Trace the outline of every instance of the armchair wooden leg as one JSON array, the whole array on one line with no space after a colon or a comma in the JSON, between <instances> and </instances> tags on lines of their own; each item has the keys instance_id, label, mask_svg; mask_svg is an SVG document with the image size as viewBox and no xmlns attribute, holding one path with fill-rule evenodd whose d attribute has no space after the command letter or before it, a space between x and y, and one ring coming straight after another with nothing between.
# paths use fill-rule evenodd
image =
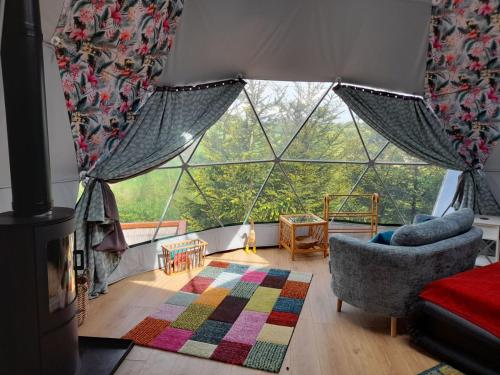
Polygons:
<instances>
[{"instance_id":1,"label":"armchair wooden leg","mask_svg":"<svg viewBox=\"0 0 500 375\"><path fill-rule=\"evenodd\" d=\"M342 304L343 301L341 299L337 299L337 312L341 312Z\"/></svg>"},{"instance_id":2,"label":"armchair wooden leg","mask_svg":"<svg viewBox=\"0 0 500 375\"><path fill-rule=\"evenodd\" d=\"M391 337L396 337L397 335L397 318L393 317L391 317Z\"/></svg>"}]
</instances>

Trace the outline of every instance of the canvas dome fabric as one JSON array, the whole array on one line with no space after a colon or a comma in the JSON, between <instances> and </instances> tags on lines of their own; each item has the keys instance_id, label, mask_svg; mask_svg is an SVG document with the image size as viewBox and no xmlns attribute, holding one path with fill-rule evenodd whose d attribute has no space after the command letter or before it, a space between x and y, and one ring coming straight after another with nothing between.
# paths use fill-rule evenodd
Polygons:
<instances>
[{"instance_id":1,"label":"canvas dome fabric","mask_svg":"<svg viewBox=\"0 0 500 375\"><path fill-rule=\"evenodd\" d=\"M184 9L173 51L169 57L168 66L158 84L172 86L202 83L219 80L235 78L240 74L243 78L293 81L333 81L338 77L348 82L413 94L422 94L431 7L431 0L275 0L271 2L263 0L203 0L199 1L184 1ZM58 22L65 0L39 0L45 41L49 42Z\"/></svg>"},{"instance_id":2,"label":"canvas dome fabric","mask_svg":"<svg viewBox=\"0 0 500 375\"><path fill-rule=\"evenodd\" d=\"M191 84L236 77L305 81L332 81L339 77L345 82L372 86L391 91L422 94L424 80L435 84L426 97L463 154L483 163L494 147L498 126L498 116L487 121L474 122L474 112L466 122L461 115L462 104L476 93L450 94L461 76L475 84L476 80L467 56L461 56L460 32L454 31L450 38L444 25L456 24L466 31L475 26L467 35L468 40L477 34L489 38L491 43L498 39L498 28L490 28L488 21L494 22L493 14L498 14L498 1L485 1L469 0L462 2L434 1L431 13L431 0L308 0L277 0L270 2L259 0L186 0L176 40L159 83L171 85ZM57 79L57 62L49 44L63 8L64 0L39 0L45 43L45 53L50 127L60 127L53 134L69 139L72 134L64 130L69 127L60 84ZM73 184L78 180L71 144L61 141L52 142L55 154L68 156L54 158L52 169L59 184L69 181ZM498 100L498 73L481 89L489 107L494 108ZM9 188L7 147L1 147L0 170L0 188ZM477 75L480 80L499 65L487 61L479 60L484 67ZM498 156L487 162L487 173L498 173L492 170ZM435 65L444 73L429 78L429 70L435 70ZM455 74L448 74L457 62L461 63ZM425 74L427 44L429 44L427 67L427 80ZM456 56L453 62L441 58L449 55ZM454 44L446 43L451 37L458 42ZM428 34L433 27L436 35ZM436 38L435 46L429 43ZM58 121L50 121L52 115ZM4 201L9 202L8 194Z\"/></svg>"},{"instance_id":3,"label":"canvas dome fabric","mask_svg":"<svg viewBox=\"0 0 500 375\"><path fill-rule=\"evenodd\" d=\"M160 82L169 85L183 85L232 78L239 75L248 79L262 79L292 81L333 81L339 76L346 82L360 84L413 94L422 94L423 90L431 5L427 0L258 0L202 0L198 1L185 1L182 19L179 26L175 44Z\"/></svg>"},{"instance_id":4,"label":"canvas dome fabric","mask_svg":"<svg viewBox=\"0 0 500 375\"><path fill-rule=\"evenodd\" d=\"M474 43L479 34L490 39L484 46L493 50L493 41L498 40L498 28L491 28L498 18L491 16L498 14L498 0L434 1L434 8L429 0L177 0L184 5L172 50L166 58L166 48L159 55L165 63L163 73L151 87L166 85L170 86L191 85L241 77L249 80L272 80L277 85L292 81L331 83L339 78L345 83L369 86L389 91L420 95L428 94L427 100L455 141L455 148L473 164L478 160L484 161L495 142L498 126L469 126L476 123L473 114L464 121L461 111L469 101L482 99L468 88L477 88L478 79L491 76L488 84L480 87L487 97L487 108L495 106L498 75L496 65L488 66L489 62L481 60L472 65L464 51L461 30L465 30L469 43ZM74 0L40 0L42 21L45 43L44 48L54 190L71 184L66 202L56 204L72 206L75 200L78 177L70 129L76 125L69 122L64 95L58 75L58 62L54 53L52 38L64 6ZM7 148L3 147L5 128L0 107L0 211L9 210L10 204ZM135 252L126 252L135 260L122 262L125 270L119 275L129 275L131 271L126 265L142 265L147 254L152 262L158 241L136 247ZM237 236L239 228L231 231L232 226L224 226L224 237L220 228L213 232L214 248L225 249L240 245L229 245ZM114 7L120 0L77 1L79 5ZM168 3L169 0L123 1L136 4L140 15L152 3ZM454 87L464 75L470 83L464 93L455 93ZM103 155L103 149L96 143L96 158ZM499 118L496 111L487 120L492 123ZM147 175L154 176L166 171L159 169ZM277 160L271 155L266 162L270 165ZM449 34L448 26L461 25ZM149 249L142 256L139 250L142 246ZM447 55L457 56L456 60L449 62ZM295 129L289 133L300 137L300 132ZM55 191L56 200L64 195L59 191ZM389 163L385 168L391 173L394 169ZM180 165L174 165L172 172L182 169ZM122 18L128 17L130 13L122 10ZM241 210L241 218L251 210ZM167 192L163 192L159 199L166 199ZM230 218L228 224L241 222ZM81 146L75 141L74 145L78 151ZM438 69L440 74L428 74ZM478 54L488 56L482 49ZM385 161L381 152L379 161ZM480 150L479 159L475 150ZM265 129L266 134L273 132Z\"/></svg>"}]
</instances>

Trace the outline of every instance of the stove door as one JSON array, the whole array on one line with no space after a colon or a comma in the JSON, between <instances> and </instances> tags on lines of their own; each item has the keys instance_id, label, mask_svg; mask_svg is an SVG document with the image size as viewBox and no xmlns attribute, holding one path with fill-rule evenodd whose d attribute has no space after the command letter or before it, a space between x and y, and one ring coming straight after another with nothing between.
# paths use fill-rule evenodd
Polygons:
<instances>
[{"instance_id":1,"label":"stove door","mask_svg":"<svg viewBox=\"0 0 500 375\"><path fill-rule=\"evenodd\" d=\"M36 228L36 256L37 268L40 327L41 332L45 333L63 325L75 317L76 311L76 281L73 260L74 237L72 220L64 222Z\"/></svg>"}]
</instances>

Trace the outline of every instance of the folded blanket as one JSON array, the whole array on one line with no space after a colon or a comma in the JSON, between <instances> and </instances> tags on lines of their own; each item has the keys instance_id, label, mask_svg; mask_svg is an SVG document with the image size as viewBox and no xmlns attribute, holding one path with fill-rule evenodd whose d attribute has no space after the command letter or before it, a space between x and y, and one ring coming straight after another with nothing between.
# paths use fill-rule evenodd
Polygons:
<instances>
[{"instance_id":1,"label":"folded blanket","mask_svg":"<svg viewBox=\"0 0 500 375\"><path fill-rule=\"evenodd\" d=\"M481 267L433 282L426 286L419 296L423 299L432 302L484 329L500 339L500 263L496 263L485 267Z\"/></svg>"}]
</instances>

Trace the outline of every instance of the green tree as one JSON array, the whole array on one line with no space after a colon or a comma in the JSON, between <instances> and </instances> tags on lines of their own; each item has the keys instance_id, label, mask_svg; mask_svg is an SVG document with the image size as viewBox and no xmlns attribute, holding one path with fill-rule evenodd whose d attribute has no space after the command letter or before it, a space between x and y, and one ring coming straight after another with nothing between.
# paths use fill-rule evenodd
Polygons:
<instances>
[{"instance_id":1,"label":"green tree","mask_svg":"<svg viewBox=\"0 0 500 375\"><path fill-rule=\"evenodd\" d=\"M250 102L244 91L222 118L205 133L189 162L188 172L184 171L181 181L165 218L186 220L190 231L218 226L220 221L224 225L242 223L249 209L254 205L251 216L257 222L277 221L279 214L307 211L322 215L324 194L339 194L379 192L381 196L380 215L381 223L399 224L404 221L410 222L415 213L431 213L445 171L440 168L423 164L394 146L357 118L355 123L348 108L333 92L326 92L328 83L289 83L265 81L250 81L246 88ZM181 168L155 171L141 177L118 184L114 188L123 221L158 220ZM343 209L368 209L369 201L348 198ZM279 164L274 164L275 155L282 158ZM337 200L336 204L339 208L344 200ZM324 100L317 106L320 98L326 94ZM260 197L254 201L261 188ZM375 164L368 161L375 158Z\"/></svg>"}]
</instances>

